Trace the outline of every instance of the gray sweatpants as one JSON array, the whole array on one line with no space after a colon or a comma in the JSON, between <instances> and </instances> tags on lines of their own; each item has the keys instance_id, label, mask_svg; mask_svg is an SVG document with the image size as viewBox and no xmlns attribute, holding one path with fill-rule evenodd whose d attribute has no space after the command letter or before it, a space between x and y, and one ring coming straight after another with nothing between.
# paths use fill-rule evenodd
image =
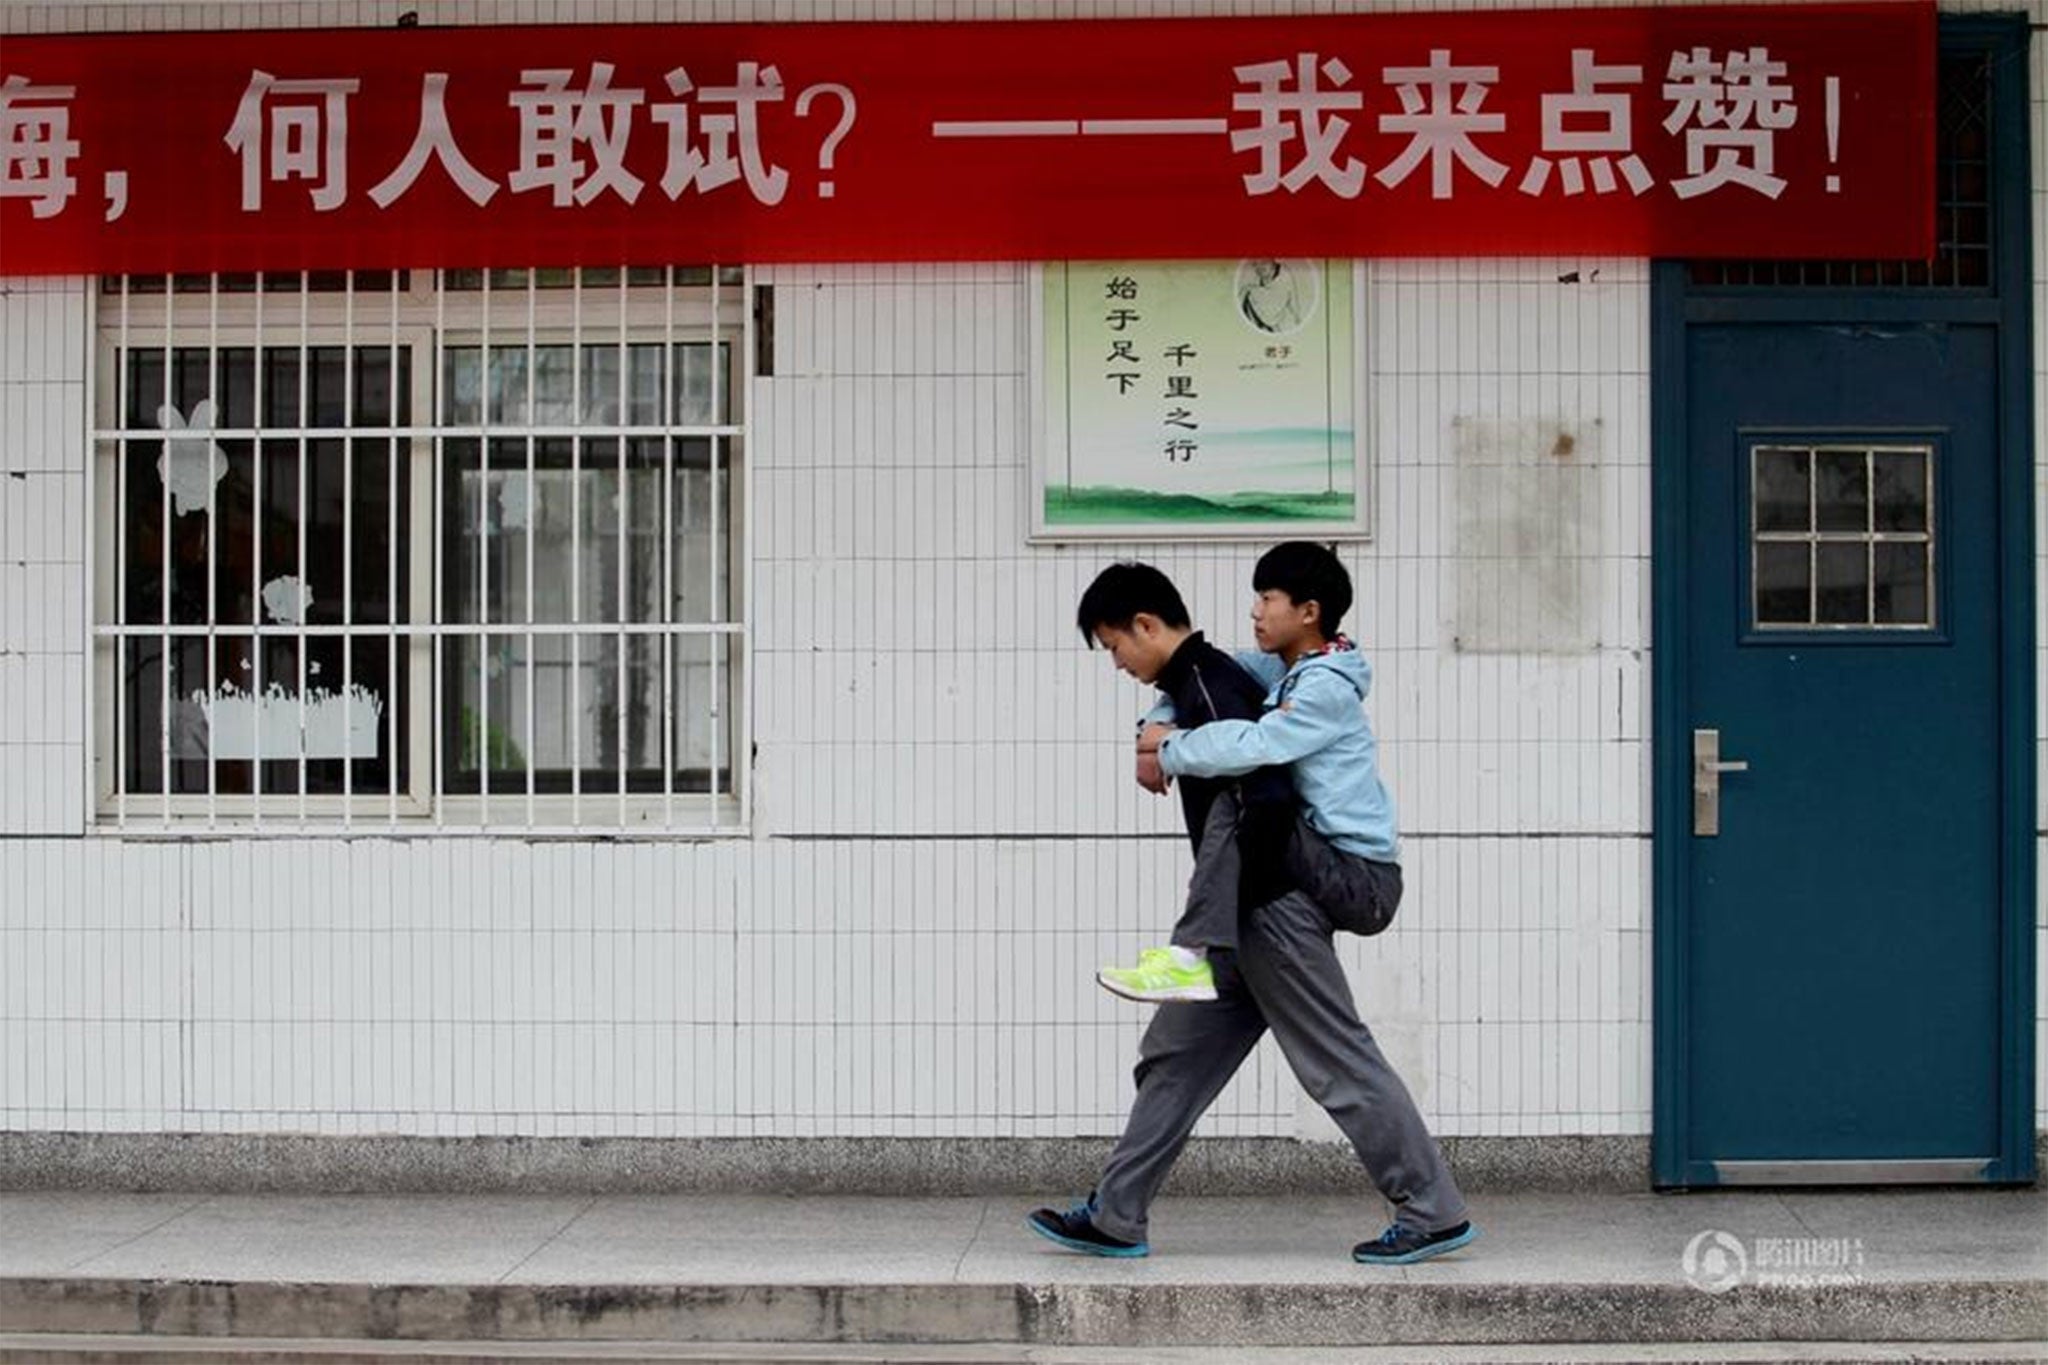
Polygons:
<instances>
[{"instance_id":1,"label":"gray sweatpants","mask_svg":"<svg viewBox=\"0 0 2048 1365\"><path fill-rule=\"evenodd\" d=\"M1299 1082L1343 1130L1379 1192L1394 1206L1396 1221L1424 1232L1442 1231L1467 1219L1465 1200L1406 1088L1355 1011L1350 985L1333 951L1331 922L1307 896L1294 891L1249 913L1238 952L1211 955L1219 998L1213 1003L1175 1003L1159 1007L1143 1039L1136 1073L1137 1093L1124 1132L1101 1174L1095 1195L1094 1223L1114 1237L1145 1241L1149 1207L1197 1122L1270 1026Z\"/></svg>"},{"instance_id":2,"label":"gray sweatpants","mask_svg":"<svg viewBox=\"0 0 2048 1365\"><path fill-rule=\"evenodd\" d=\"M1322 909L1335 928L1363 936L1385 931L1397 911L1403 890L1399 864L1374 861L1339 850L1299 815L1286 854L1286 873ZM1239 945L1242 854L1239 842L1240 808L1235 796L1225 791L1212 803L1197 852L1184 910L1169 939L1179 947L1233 949Z\"/></svg>"}]
</instances>

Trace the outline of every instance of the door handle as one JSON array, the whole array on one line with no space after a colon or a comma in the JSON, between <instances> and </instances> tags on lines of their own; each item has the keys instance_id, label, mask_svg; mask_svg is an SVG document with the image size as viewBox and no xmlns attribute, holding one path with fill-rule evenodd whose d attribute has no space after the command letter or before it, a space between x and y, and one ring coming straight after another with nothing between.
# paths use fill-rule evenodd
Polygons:
<instances>
[{"instance_id":1,"label":"door handle","mask_svg":"<svg viewBox=\"0 0 2048 1365\"><path fill-rule=\"evenodd\" d=\"M1722 759L1720 755L1720 731L1702 728L1693 731L1693 832L1696 836L1717 837L1719 833L1720 778L1722 774L1748 772L1750 767L1748 760Z\"/></svg>"}]
</instances>

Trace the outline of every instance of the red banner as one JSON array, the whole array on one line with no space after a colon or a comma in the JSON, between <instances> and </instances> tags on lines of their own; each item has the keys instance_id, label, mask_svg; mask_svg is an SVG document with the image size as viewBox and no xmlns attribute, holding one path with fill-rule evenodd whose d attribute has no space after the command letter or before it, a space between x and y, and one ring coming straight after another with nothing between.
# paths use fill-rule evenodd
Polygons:
<instances>
[{"instance_id":1,"label":"red banner","mask_svg":"<svg viewBox=\"0 0 2048 1365\"><path fill-rule=\"evenodd\" d=\"M0 273L722 261L1611 254L1706 257L1927 258L1934 248L1935 9L1927 0L1874 3L1237 19L471 28L9 37L0 48Z\"/></svg>"}]
</instances>

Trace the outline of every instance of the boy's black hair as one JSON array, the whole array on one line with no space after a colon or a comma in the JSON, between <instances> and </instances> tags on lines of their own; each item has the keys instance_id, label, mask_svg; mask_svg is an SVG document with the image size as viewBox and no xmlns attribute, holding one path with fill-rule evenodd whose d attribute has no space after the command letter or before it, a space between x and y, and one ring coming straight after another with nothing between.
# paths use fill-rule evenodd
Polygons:
<instances>
[{"instance_id":1,"label":"boy's black hair","mask_svg":"<svg viewBox=\"0 0 2048 1365\"><path fill-rule=\"evenodd\" d=\"M1285 593L1298 608L1312 600L1320 605L1320 630L1326 640L1336 638L1342 619L1353 603L1353 588L1347 571L1329 547L1311 542L1291 541L1277 545L1262 556L1254 569L1253 586L1255 592L1275 590Z\"/></svg>"},{"instance_id":2,"label":"boy's black hair","mask_svg":"<svg viewBox=\"0 0 2048 1365\"><path fill-rule=\"evenodd\" d=\"M1140 612L1153 615L1170 627L1188 627L1192 622L1181 595L1167 575L1149 564L1123 561L1109 566L1099 573L1083 594L1076 614L1079 631L1091 647L1096 643L1095 632L1098 626L1127 630Z\"/></svg>"}]
</instances>

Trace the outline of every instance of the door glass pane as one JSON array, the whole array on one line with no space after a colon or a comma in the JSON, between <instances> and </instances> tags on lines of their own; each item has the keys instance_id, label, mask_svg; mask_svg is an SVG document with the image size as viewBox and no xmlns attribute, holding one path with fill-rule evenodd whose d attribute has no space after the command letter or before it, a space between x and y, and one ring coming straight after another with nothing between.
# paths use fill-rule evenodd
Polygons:
<instances>
[{"instance_id":1,"label":"door glass pane","mask_svg":"<svg viewBox=\"0 0 2048 1365\"><path fill-rule=\"evenodd\" d=\"M1803 449L1760 448L1756 453L1755 490L1755 529L1759 532L1804 532L1810 529L1809 515L1810 499L1809 471L1810 453Z\"/></svg>"},{"instance_id":2,"label":"door glass pane","mask_svg":"<svg viewBox=\"0 0 2048 1365\"><path fill-rule=\"evenodd\" d=\"M1915 532L1928 530L1928 486L1926 457L1923 453L1904 451L1879 451L1873 455L1873 487L1874 529L1880 532Z\"/></svg>"},{"instance_id":3,"label":"door glass pane","mask_svg":"<svg viewBox=\"0 0 2048 1365\"><path fill-rule=\"evenodd\" d=\"M1869 546L1864 542L1824 543L1816 546L1816 617L1820 624L1868 624Z\"/></svg>"},{"instance_id":4,"label":"door glass pane","mask_svg":"<svg viewBox=\"0 0 2048 1365\"><path fill-rule=\"evenodd\" d=\"M1769 542L1757 545L1755 574L1756 582L1757 618L1759 624L1805 625L1811 622L1810 545L1803 540L1789 543Z\"/></svg>"},{"instance_id":5,"label":"door glass pane","mask_svg":"<svg viewBox=\"0 0 2048 1365\"><path fill-rule=\"evenodd\" d=\"M1873 616L1877 624L1933 625L1928 564L1931 546L1924 542L1887 542L1875 546L1875 562Z\"/></svg>"},{"instance_id":6,"label":"door glass pane","mask_svg":"<svg viewBox=\"0 0 2048 1365\"><path fill-rule=\"evenodd\" d=\"M1823 450L1816 453L1815 480L1815 528L1820 531L1862 532L1868 529L1868 457L1864 451Z\"/></svg>"}]
</instances>

